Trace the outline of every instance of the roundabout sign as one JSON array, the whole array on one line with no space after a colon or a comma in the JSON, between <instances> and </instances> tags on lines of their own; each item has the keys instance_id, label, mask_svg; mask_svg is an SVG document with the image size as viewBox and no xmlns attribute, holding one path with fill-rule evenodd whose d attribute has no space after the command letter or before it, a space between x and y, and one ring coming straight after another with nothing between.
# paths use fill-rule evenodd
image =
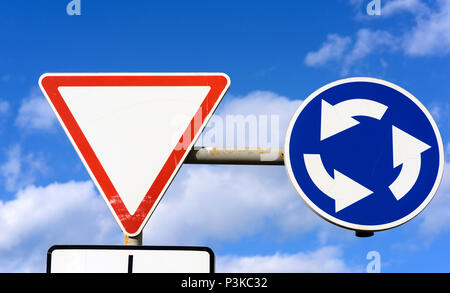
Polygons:
<instances>
[{"instance_id":1,"label":"roundabout sign","mask_svg":"<svg viewBox=\"0 0 450 293\"><path fill-rule=\"evenodd\" d=\"M371 78L348 78L331 83L321 88L309 96L296 111L290 123L287 131L284 152L284 160L288 175L294 187L304 201L312 210L325 219L339 226L358 231L378 231L392 228L407 222L421 212L431 200L436 192L442 177L444 164L443 143L437 126L427 109L411 94L398 86L382 80Z\"/></svg>"}]
</instances>

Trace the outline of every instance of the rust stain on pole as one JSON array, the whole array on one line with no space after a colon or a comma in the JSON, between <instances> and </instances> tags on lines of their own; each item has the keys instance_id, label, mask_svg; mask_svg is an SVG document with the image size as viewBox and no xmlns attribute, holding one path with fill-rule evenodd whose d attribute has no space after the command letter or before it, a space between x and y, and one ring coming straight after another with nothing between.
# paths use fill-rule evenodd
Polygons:
<instances>
[{"instance_id":1,"label":"rust stain on pole","mask_svg":"<svg viewBox=\"0 0 450 293\"><path fill-rule=\"evenodd\" d=\"M142 245L142 232L136 236L132 237L131 237L127 235L124 236L124 241L125 245L133 245L138 246Z\"/></svg>"},{"instance_id":2,"label":"rust stain on pole","mask_svg":"<svg viewBox=\"0 0 450 293\"><path fill-rule=\"evenodd\" d=\"M282 149L278 148L256 148L246 147L242 148L228 147L202 147L200 148L193 148L188 155L184 163L189 164L223 164L246 165L284 165L284 154Z\"/></svg>"}]
</instances>

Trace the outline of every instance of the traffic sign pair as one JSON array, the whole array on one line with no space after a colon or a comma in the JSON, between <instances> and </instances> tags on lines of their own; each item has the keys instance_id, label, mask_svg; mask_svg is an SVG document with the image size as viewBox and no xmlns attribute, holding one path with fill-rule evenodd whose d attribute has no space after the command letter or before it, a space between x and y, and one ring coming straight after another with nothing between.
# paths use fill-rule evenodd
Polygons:
<instances>
[{"instance_id":1,"label":"traffic sign pair","mask_svg":"<svg viewBox=\"0 0 450 293\"><path fill-rule=\"evenodd\" d=\"M296 111L288 128L284 150L284 162L289 176L296 190L308 206L325 219L335 224L358 231L376 231L392 228L406 222L421 212L434 196L442 177L444 162L442 140L435 122L424 106L409 92L391 83L371 78L349 78L326 85L309 96ZM124 233L130 236L138 235L153 212L206 124L222 99L230 84L228 76L222 73L132 74L44 74L40 80L40 85L63 127Z\"/></svg>"}]
</instances>

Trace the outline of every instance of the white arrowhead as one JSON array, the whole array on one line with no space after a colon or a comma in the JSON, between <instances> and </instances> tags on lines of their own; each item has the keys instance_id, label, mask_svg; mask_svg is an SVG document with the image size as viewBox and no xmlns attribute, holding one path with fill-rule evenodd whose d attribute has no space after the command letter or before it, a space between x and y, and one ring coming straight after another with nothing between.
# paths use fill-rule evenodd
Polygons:
<instances>
[{"instance_id":1,"label":"white arrowhead","mask_svg":"<svg viewBox=\"0 0 450 293\"><path fill-rule=\"evenodd\" d=\"M430 146L392 125L393 141L393 164L394 168L400 165L403 165L399 175L389 187L398 201L405 196L412 188L415 184L420 173L421 165L421 153L429 149Z\"/></svg>"},{"instance_id":2,"label":"white arrowhead","mask_svg":"<svg viewBox=\"0 0 450 293\"><path fill-rule=\"evenodd\" d=\"M392 125L393 141L393 164L394 168L402 164L408 160L412 158L420 158L420 154L430 148L430 146L421 141L407 133Z\"/></svg>"},{"instance_id":3,"label":"white arrowhead","mask_svg":"<svg viewBox=\"0 0 450 293\"><path fill-rule=\"evenodd\" d=\"M364 198L373 193L373 192L357 182L334 169L334 179L335 183L334 192L333 196L335 200L335 213L359 201Z\"/></svg>"},{"instance_id":4,"label":"white arrowhead","mask_svg":"<svg viewBox=\"0 0 450 293\"><path fill-rule=\"evenodd\" d=\"M373 193L373 192L355 181L336 170L334 170L334 179L329 175L324 167L319 154L304 154L305 165L308 173L311 179L318 189L335 200L335 213L357 202Z\"/></svg>"},{"instance_id":5,"label":"white arrowhead","mask_svg":"<svg viewBox=\"0 0 450 293\"><path fill-rule=\"evenodd\" d=\"M321 141L352 127L359 124L360 122L351 117L358 116L367 116L379 120L382 118L388 107L375 101L364 99L350 99L339 103L333 106L324 100L322 100L321 109L321 133L320 135Z\"/></svg>"},{"instance_id":6,"label":"white arrowhead","mask_svg":"<svg viewBox=\"0 0 450 293\"><path fill-rule=\"evenodd\" d=\"M324 100L322 100L321 117L321 126L320 139L321 141L336 134L341 132L358 124L359 122L346 114L339 110L339 107L333 106Z\"/></svg>"}]
</instances>

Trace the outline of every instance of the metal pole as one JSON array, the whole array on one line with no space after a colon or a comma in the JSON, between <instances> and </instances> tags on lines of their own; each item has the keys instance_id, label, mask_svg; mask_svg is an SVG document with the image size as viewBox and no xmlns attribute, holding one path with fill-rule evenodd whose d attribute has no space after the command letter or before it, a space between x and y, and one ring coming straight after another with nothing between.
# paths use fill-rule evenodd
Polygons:
<instances>
[{"instance_id":1,"label":"metal pole","mask_svg":"<svg viewBox=\"0 0 450 293\"><path fill-rule=\"evenodd\" d=\"M282 148L252 148L244 147L246 148L228 147L196 147L189 152L184 162L186 164L218 164L241 165L284 165L284 153Z\"/></svg>"},{"instance_id":2,"label":"metal pole","mask_svg":"<svg viewBox=\"0 0 450 293\"><path fill-rule=\"evenodd\" d=\"M127 235L124 236L124 241L125 245L138 246L142 246L142 232L137 235L132 237Z\"/></svg>"}]
</instances>

